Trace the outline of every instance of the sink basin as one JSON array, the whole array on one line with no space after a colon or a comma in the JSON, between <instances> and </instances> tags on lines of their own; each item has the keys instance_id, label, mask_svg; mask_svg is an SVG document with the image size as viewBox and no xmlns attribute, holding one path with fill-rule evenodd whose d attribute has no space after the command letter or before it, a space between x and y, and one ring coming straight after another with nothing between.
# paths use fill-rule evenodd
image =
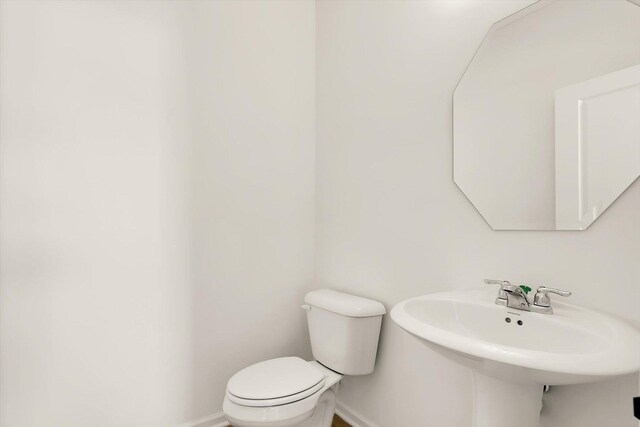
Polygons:
<instances>
[{"instance_id":1,"label":"sink basin","mask_svg":"<svg viewBox=\"0 0 640 427\"><path fill-rule=\"evenodd\" d=\"M640 367L640 331L619 320L594 311L554 301L554 314L540 314L507 308L494 303L496 292L480 291L460 291L432 294L407 300L396 305L391 312L392 319L403 329L430 342L470 357L507 364L534 371L527 373L529 380L538 378L541 384L568 384L601 380L638 371ZM507 375L513 379L511 370Z\"/></svg>"},{"instance_id":2,"label":"sink basin","mask_svg":"<svg viewBox=\"0 0 640 427\"><path fill-rule=\"evenodd\" d=\"M523 414L522 408L529 408L529 419L519 421L519 426L538 426L542 385L562 385L598 381L635 372L640 369L640 331L622 321L598 312L553 300L554 314L540 314L513 309L495 304L496 291L472 290L431 294L403 301L392 308L391 317L401 328L418 337L436 351L472 369L474 374L476 426L513 426L513 416L521 418ZM520 408L517 412L509 415L508 407Z\"/></svg>"}]
</instances>

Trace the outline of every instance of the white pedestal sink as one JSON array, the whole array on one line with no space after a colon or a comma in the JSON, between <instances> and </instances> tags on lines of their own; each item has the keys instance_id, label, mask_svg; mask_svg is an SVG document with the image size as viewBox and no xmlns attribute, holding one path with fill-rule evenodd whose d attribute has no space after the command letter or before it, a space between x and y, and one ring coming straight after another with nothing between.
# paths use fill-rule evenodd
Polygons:
<instances>
[{"instance_id":1,"label":"white pedestal sink","mask_svg":"<svg viewBox=\"0 0 640 427\"><path fill-rule=\"evenodd\" d=\"M444 355L472 369L474 376L474 427L538 427L543 385L563 385L599 381L640 370L640 331L617 319L594 311L554 301L554 314L541 314L507 308L495 304L496 291L473 290L431 294L403 301L392 308L391 317L401 328L420 338Z\"/></svg>"}]
</instances>

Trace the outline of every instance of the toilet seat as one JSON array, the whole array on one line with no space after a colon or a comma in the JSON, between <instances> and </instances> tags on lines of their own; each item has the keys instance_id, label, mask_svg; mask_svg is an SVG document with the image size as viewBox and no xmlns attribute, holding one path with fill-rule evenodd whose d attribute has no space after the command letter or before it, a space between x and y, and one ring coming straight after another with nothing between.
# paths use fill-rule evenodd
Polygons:
<instances>
[{"instance_id":1,"label":"toilet seat","mask_svg":"<svg viewBox=\"0 0 640 427\"><path fill-rule=\"evenodd\" d=\"M260 399L247 399L249 404L237 403L236 400L241 399L231 393L228 386L223 405L223 410L227 418L232 425L257 427L268 427L297 426L305 420L312 416L319 400L324 393L336 387L342 376L326 368L315 361L307 362L298 358L281 358L285 359L297 359L305 364L307 368L313 369L312 371L304 370L312 373L319 372L322 379L319 383L319 389L311 394L301 397L307 390L286 397L296 397L290 403L268 406L257 406L255 401ZM248 384L258 379L247 374L246 379ZM237 393L241 393L235 384L231 389ZM283 366L289 366L290 361L282 361ZM254 393L262 388L253 388ZM272 403L277 399L267 399ZM303 366L296 362L297 367ZM259 365L266 363L262 361ZM279 359L270 359L274 361Z\"/></svg>"},{"instance_id":2,"label":"toilet seat","mask_svg":"<svg viewBox=\"0 0 640 427\"><path fill-rule=\"evenodd\" d=\"M260 407L267 407L288 404L305 398L314 394L323 388L325 380L323 372L307 362L297 357L285 357L264 361L250 366L236 373L229 381L227 387L227 397L234 403L245 406Z\"/></svg>"}]
</instances>

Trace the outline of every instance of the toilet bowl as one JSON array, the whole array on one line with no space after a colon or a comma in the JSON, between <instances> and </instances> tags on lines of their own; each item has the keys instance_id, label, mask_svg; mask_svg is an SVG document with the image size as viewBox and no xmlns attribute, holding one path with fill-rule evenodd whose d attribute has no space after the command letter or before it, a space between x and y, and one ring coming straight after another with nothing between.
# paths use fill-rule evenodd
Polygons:
<instances>
[{"instance_id":1,"label":"toilet bowl","mask_svg":"<svg viewBox=\"0 0 640 427\"><path fill-rule=\"evenodd\" d=\"M240 371L229 381L223 405L224 412L229 422L235 427L285 427L289 426L312 427L330 427L335 407L335 394L342 376L314 361L307 362L297 357L285 357L265 361L251 366Z\"/></svg>"},{"instance_id":2,"label":"toilet bowl","mask_svg":"<svg viewBox=\"0 0 640 427\"><path fill-rule=\"evenodd\" d=\"M310 292L305 296L303 308L307 311L307 318L314 361L307 362L298 357L282 357L257 363L239 371L229 380L222 409L229 422L235 427L330 427L334 415L337 389L343 375L365 375L371 373L374 368L382 317L387 311L379 302L328 289L322 289Z\"/></svg>"}]
</instances>

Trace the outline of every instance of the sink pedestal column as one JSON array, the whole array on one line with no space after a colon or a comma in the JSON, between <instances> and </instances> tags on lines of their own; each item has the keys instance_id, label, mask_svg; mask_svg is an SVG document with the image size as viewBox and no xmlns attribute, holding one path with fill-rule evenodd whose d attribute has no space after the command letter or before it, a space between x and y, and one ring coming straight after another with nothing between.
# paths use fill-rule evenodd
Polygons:
<instances>
[{"instance_id":1,"label":"sink pedestal column","mask_svg":"<svg viewBox=\"0 0 640 427\"><path fill-rule=\"evenodd\" d=\"M474 389L474 427L539 427L543 388L541 385L532 383L521 383L502 380L484 375L474 371L473 375Z\"/></svg>"}]
</instances>

